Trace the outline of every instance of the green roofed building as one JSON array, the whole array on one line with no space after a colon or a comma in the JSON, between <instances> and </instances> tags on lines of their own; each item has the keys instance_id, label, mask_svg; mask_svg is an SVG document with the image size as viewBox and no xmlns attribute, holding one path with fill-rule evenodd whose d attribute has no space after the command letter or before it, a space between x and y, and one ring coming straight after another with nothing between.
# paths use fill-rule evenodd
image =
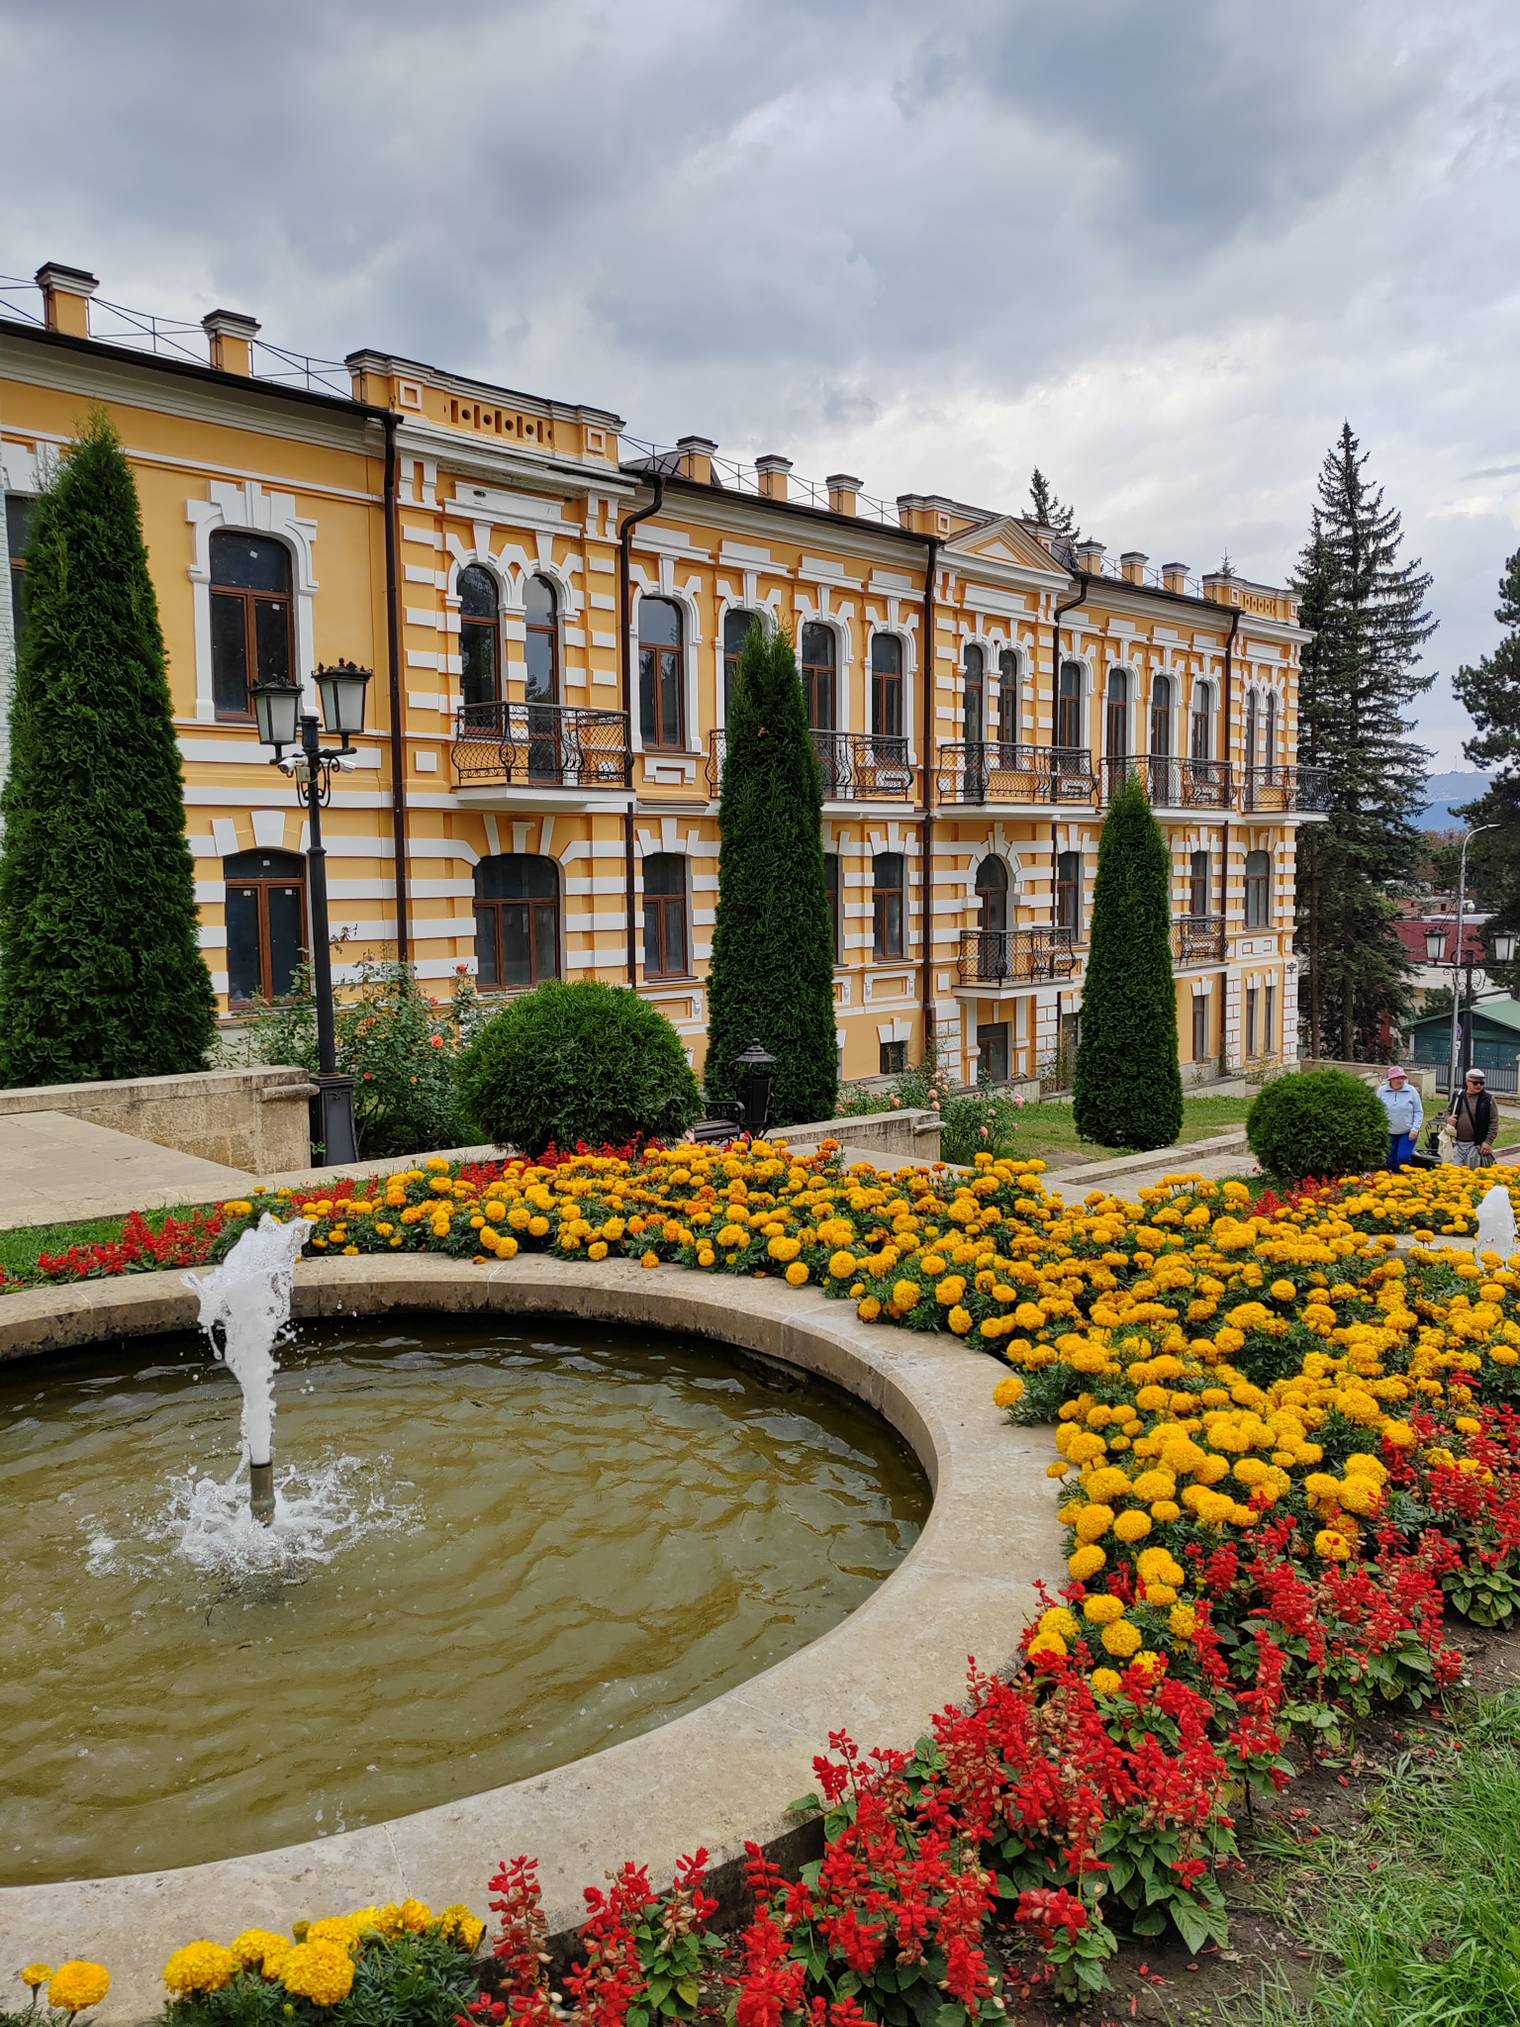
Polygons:
<instances>
[{"instance_id":1,"label":"green roofed building","mask_svg":"<svg viewBox=\"0 0 1520 2027\"><path fill-rule=\"evenodd\" d=\"M1496 995L1477 998L1472 1009L1473 1036L1468 1058L1472 1065L1483 1070L1488 1087L1496 1092L1513 1093L1517 1091L1517 1062L1520 1058L1520 1000ZM1451 1016L1449 1010L1414 1020L1411 1026L1413 1063L1438 1069L1440 1088L1445 1089L1450 1050Z\"/></svg>"}]
</instances>

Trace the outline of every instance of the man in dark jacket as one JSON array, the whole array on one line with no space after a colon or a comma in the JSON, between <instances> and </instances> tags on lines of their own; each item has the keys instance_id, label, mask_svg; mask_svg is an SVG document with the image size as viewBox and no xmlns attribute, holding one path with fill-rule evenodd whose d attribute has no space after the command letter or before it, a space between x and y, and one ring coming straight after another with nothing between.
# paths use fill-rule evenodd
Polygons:
<instances>
[{"instance_id":1,"label":"man in dark jacket","mask_svg":"<svg viewBox=\"0 0 1520 2027\"><path fill-rule=\"evenodd\" d=\"M1464 1088L1447 1115L1455 1140L1454 1159L1457 1165L1475 1169L1486 1164L1482 1157L1491 1155L1498 1124L1498 1107L1491 1094L1487 1093L1485 1074L1481 1069L1467 1071Z\"/></svg>"}]
</instances>

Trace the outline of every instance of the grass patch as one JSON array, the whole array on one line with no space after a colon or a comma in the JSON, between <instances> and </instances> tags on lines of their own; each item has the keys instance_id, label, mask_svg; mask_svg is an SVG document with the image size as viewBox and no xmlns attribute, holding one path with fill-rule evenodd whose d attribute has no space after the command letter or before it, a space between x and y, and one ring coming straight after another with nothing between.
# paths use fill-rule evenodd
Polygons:
<instances>
[{"instance_id":1,"label":"grass patch","mask_svg":"<svg viewBox=\"0 0 1520 2027\"><path fill-rule=\"evenodd\" d=\"M1027 1106L1017 1114L1017 1125L1007 1150L1014 1158L1046 1158L1066 1155L1087 1160L1130 1150L1112 1149L1077 1137L1072 1104L1046 1101ZM1252 1099L1249 1095L1185 1097L1179 1145L1211 1137L1243 1124Z\"/></svg>"},{"instance_id":2,"label":"grass patch","mask_svg":"<svg viewBox=\"0 0 1520 2027\"><path fill-rule=\"evenodd\" d=\"M1520 1693L1512 1690L1475 1706L1450 1737L1422 1755L1407 1754L1392 1767L1355 1834L1323 1837L1307 1855L1295 1845L1271 1893L1273 1916L1314 1952L1322 1967L1311 1998L1295 2004L1279 1972L1247 2008L1226 2014L1235 2027L1489 2027L1520 2018Z\"/></svg>"},{"instance_id":3,"label":"grass patch","mask_svg":"<svg viewBox=\"0 0 1520 2027\"><path fill-rule=\"evenodd\" d=\"M7 1277L24 1279L34 1271L41 1254L63 1254L72 1247L116 1243L121 1237L126 1218L118 1216L0 1230L0 1269ZM143 1213L145 1221L156 1234L168 1219L187 1220L197 1209L206 1210L214 1206L175 1205Z\"/></svg>"}]
</instances>

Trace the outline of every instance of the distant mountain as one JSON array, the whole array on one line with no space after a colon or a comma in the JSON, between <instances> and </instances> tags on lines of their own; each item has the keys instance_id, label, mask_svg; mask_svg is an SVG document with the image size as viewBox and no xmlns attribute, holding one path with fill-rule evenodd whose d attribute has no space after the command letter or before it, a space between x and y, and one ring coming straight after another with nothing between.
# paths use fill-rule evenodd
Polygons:
<instances>
[{"instance_id":1,"label":"distant mountain","mask_svg":"<svg viewBox=\"0 0 1520 2027\"><path fill-rule=\"evenodd\" d=\"M1427 780L1428 804L1415 819L1418 828L1425 831L1439 831L1462 828L1463 820L1454 813L1456 809L1475 800L1485 792L1489 778L1478 771L1434 773Z\"/></svg>"}]
</instances>

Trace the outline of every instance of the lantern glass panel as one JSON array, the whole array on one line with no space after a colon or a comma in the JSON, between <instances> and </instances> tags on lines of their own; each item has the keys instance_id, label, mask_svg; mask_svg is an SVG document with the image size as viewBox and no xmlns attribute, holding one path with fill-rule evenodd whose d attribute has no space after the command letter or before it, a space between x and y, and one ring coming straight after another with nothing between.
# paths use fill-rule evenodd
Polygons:
<instances>
[{"instance_id":1,"label":"lantern glass panel","mask_svg":"<svg viewBox=\"0 0 1520 2027\"><path fill-rule=\"evenodd\" d=\"M364 729L366 691L371 673L347 663L331 668L318 668L317 678L325 730L347 741Z\"/></svg>"},{"instance_id":2,"label":"lantern glass panel","mask_svg":"<svg viewBox=\"0 0 1520 2027\"><path fill-rule=\"evenodd\" d=\"M292 746L296 742L299 705L299 690L294 684L260 683L251 688L259 737L262 744L274 747Z\"/></svg>"}]
</instances>

